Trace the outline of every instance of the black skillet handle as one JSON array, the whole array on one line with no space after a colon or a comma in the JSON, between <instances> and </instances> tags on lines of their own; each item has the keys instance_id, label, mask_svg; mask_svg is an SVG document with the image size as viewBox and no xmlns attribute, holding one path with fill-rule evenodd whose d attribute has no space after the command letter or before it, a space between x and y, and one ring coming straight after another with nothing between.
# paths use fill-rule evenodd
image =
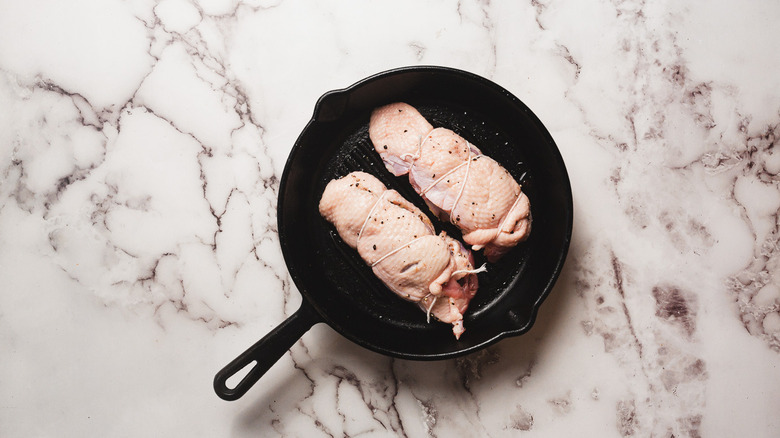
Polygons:
<instances>
[{"instance_id":1,"label":"black skillet handle","mask_svg":"<svg viewBox=\"0 0 780 438\"><path fill-rule=\"evenodd\" d=\"M321 318L309 303L304 299L299 309L264 337L245 351L216 374L214 381L214 390L220 398L230 401L236 400L245 394L293 345L307 331L315 324L321 322ZM227 387L227 380L253 362L253 366L245 377L233 388Z\"/></svg>"}]
</instances>

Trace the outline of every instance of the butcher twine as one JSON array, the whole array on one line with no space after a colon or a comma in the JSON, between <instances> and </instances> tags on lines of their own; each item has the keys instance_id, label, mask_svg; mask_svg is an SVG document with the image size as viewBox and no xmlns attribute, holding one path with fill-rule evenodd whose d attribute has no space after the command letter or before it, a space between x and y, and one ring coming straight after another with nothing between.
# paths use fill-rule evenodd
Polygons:
<instances>
[{"instance_id":1,"label":"butcher twine","mask_svg":"<svg viewBox=\"0 0 780 438\"><path fill-rule=\"evenodd\" d=\"M478 158L481 154L477 155L473 158L472 157L470 143L466 141L467 148L469 155L466 161L451 169L420 192L420 195L423 196L432 188L451 174L465 165L466 167L466 173L457 196L450 210L450 220L454 225L456 221L453 213L457 205L461 198L469 175L471 161ZM419 143L417 154L406 153L399 156L404 160L408 157L412 157L412 163L410 164L409 171L413 167L417 159L421 158L422 148L425 142L431 137L429 132Z\"/></svg>"},{"instance_id":2,"label":"butcher twine","mask_svg":"<svg viewBox=\"0 0 780 438\"><path fill-rule=\"evenodd\" d=\"M356 246L357 247L367 224L385 195L390 190L384 190L372 207L367 216L359 231ZM403 249L411 246L415 242L427 236L428 235L424 235L411 240L405 244L398 247L387 253L371 264L372 268L387 258ZM471 270L462 270L454 271L451 275L477 273L483 272L487 270L484 263L480 268Z\"/></svg>"},{"instance_id":3,"label":"butcher twine","mask_svg":"<svg viewBox=\"0 0 780 438\"><path fill-rule=\"evenodd\" d=\"M472 157L471 144L466 140L469 155L466 161L456 166L437 179L419 193L421 196L425 196L428 191L451 174L466 165L466 173L457 196L449 212L451 223L456 224L457 218L454 212L461 198L468 180L471 162L481 157L483 154L477 154ZM497 228L495 236L492 240L497 239L501 232L511 212L515 208L522 197L522 189L513 204L507 212L500 224ZM414 166L416 160L420 158L422 151L423 144L431 137L429 134L419 143L417 154L411 154L407 153L400 156L404 161L406 157L412 157L412 162L409 169ZM480 249L485 245L473 245L474 249Z\"/></svg>"},{"instance_id":4,"label":"butcher twine","mask_svg":"<svg viewBox=\"0 0 780 438\"><path fill-rule=\"evenodd\" d=\"M498 228L497 227L496 237L494 237L494 240L497 239L500 234L507 219L509 218L510 214L515 208L522 197L522 191L518 194L517 198L513 204L508 211Z\"/></svg>"},{"instance_id":5,"label":"butcher twine","mask_svg":"<svg viewBox=\"0 0 780 438\"><path fill-rule=\"evenodd\" d=\"M373 268L387 258L405 248L409 248L414 242L428 236L426 235L413 239L405 244L398 247L387 253L370 265ZM475 274L488 271L485 263L480 268L468 270L458 270L451 273L449 278L453 278L456 274L462 274L466 275L471 274ZM433 296L433 298L426 310L426 322L430 324L430 315L433 307L438 297L437 295L429 294L423 298L427 301L428 296ZM381 200L381 195L370 212L365 221L358 238L358 243L363 229L373 213L376 206Z\"/></svg>"},{"instance_id":6,"label":"butcher twine","mask_svg":"<svg viewBox=\"0 0 780 438\"><path fill-rule=\"evenodd\" d=\"M378 198L372 207L367 216L359 232L356 244L356 248L358 246L364 230L369 221L372 216L385 195L389 190L385 190ZM411 245L413 243L421 239L426 236L420 236L393 250L384 255L380 258L371 264L371 268L375 266L388 257Z\"/></svg>"},{"instance_id":7,"label":"butcher twine","mask_svg":"<svg viewBox=\"0 0 780 438\"><path fill-rule=\"evenodd\" d=\"M389 190L385 190L378 198L370 210L359 232L356 244L356 249L359 243L366 226L382 200L384 196ZM409 248L415 242L427 236L425 235L413 239L405 244L394 249L384 255L372 263L371 266L373 268L387 258L405 248ZM451 278L458 274L474 274L487 271L486 264L483 264L480 268L469 270L457 270L450 274ZM430 323L430 315L438 296L429 293L424 299L427 300L427 297L433 295L433 299L426 310L426 321ZM458 196L458 200L462 193L462 187ZM429 188L436 184L435 181ZM454 171L454 169L446 174L448 174ZM468 166L467 168L467 176L468 174Z\"/></svg>"},{"instance_id":8,"label":"butcher twine","mask_svg":"<svg viewBox=\"0 0 780 438\"><path fill-rule=\"evenodd\" d=\"M359 244L363 232L370 218L379 204L387 191L386 189L379 197L372 207L367 216L358 234L358 236L356 244L356 249Z\"/></svg>"},{"instance_id":9,"label":"butcher twine","mask_svg":"<svg viewBox=\"0 0 780 438\"><path fill-rule=\"evenodd\" d=\"M363 232L371 217L388 190L385 190L378 198L369 212L359 232L356 244L356 249L358 246ZM371 264L372 268L388 257L405 248L410 247L412 243L426 236L420 236L389 252ZM430 321L430 312L436 300L435 296L433 301L426 311L426 319L429 324Z\"/></svg>"}]
</instances>

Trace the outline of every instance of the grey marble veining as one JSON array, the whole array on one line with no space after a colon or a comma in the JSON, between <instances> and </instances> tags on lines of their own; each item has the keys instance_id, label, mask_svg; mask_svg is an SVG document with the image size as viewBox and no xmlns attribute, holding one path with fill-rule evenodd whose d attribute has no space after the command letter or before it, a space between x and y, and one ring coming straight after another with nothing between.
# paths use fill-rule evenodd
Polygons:
<instances>
[{"instance_id":1,"label":"grey marble veining","mask_svg":"<svg viewBox=\"0 0 780 438\"><path fill-rule=\"evenodd\" d=\"M780 431L780 227L780 75L777 2L568 0L421 2L166 0L0 2L0 370L0 436L434 436L655 436L777 436ZM296 310L301 299L282 259L275 222L279 180L290 148L310 117L318 96L389 68L421 64L457 67L491 79L523 100L546 125L561 150L571 178L575 205L574 237L566 267L531 331L457 360L417 362L384 357L354 345L323 324L316 325L238 402L219 400L210 387L215 372Z\"/></svg>"}]
</instances>

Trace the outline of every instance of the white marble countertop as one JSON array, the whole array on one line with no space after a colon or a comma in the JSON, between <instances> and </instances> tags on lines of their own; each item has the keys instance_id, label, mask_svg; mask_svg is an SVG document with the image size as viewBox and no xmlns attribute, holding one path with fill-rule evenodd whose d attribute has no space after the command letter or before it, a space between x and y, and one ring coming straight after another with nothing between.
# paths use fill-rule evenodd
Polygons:
<instances>
[{"instance_id":1,"label":"white marble countertop","mask_svg":"<svg viewBox=\"0 0 780 438\"><path fill-rule=\"evenodd\" d=\"M359 437L541 436L774 437L780 435L780 150L779 2L566 0L422 2L175 0L4 1L0 8L0 437L96 436L224 436ZM277 185L287 156L320 95L385 69L420 64L456 67L489 78L524 101L546 125L561 150L572 181L575 207L574 235L566 267L531 331L464 358L437 362L415 362L388 358L355 346L324 324L315 325L240 401L224 402L211 390L214 373L296 310L301 299L281 257L276 230Z\"/></svg>"}]
</instances>

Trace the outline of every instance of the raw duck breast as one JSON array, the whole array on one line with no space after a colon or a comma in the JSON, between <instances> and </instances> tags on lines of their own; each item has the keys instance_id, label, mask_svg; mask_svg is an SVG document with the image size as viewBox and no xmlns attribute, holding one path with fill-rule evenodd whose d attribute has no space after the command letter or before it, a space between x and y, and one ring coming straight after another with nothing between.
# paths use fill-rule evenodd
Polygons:
<instances>
[{"instance_id":1,"label":"raw duck breast","mask_svg":"<svg viewBox=\"0 0 780 438\"><path fill-rule=\"evenodd\" d=\"M463 315L478 288L478 281L471 253L463 244L443 233L436 235L433 225L424 213L394 190L388 190L375 176L362 172L353 172L341 178L330 181L326 187L319 204L320 214L334 225L339 235L347 245L357 250L362 259L371 267L375 275L391 290L401 298L418 304L423 311L441 321L452 325L456 339L464 332Z\"/></svg>"},{"instance_id":2,"label":"raw duck breast","mask_svg":"<svg viewBox=\"0 0 780 438\"><path fill-rule=\"evenodd\" d=\"M494 262L519 243L529 237L531 221L529 200L509 172L494 160L483 154L477 147L449 129L435 128L413 107L404 103L394 103L376 109L370 114L369 137L388 170L397 176L408 174L411 185L423 198L433 213L443 220L453 222L462 232L464 241L475 250L483 249L488 261Z\"/></svg>"}]
</instances>

